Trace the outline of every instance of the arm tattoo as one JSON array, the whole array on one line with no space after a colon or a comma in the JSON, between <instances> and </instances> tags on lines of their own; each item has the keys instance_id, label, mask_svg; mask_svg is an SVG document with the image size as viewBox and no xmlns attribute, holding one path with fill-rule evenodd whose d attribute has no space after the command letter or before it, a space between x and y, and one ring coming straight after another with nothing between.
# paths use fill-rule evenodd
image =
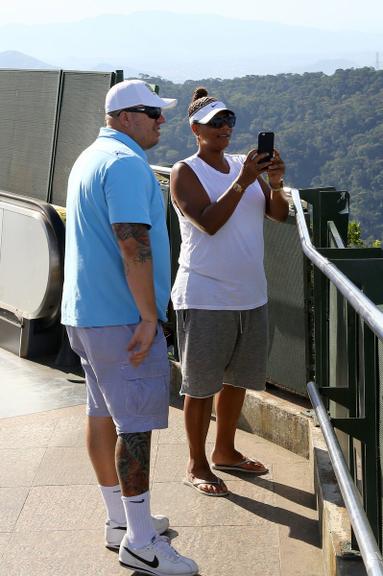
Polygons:
<instances>
[{"instance_id":1,"label":"arm tattoo","mask_svg":"<svg viewBox=\"0 0 383 576\"><path fill-rule=\"evenodd\" d=\"M116 466L119 479L121 485L125 496L133 496L145 492L149 490L150 455L151 431L146 432L134 433L125 433L119 434L116 446Z\"/></svg>"},{"instance_id":2,"label":"arm tattoo","mask_svg":"<svg viewBox=\"0 0 383 576\"><path fill-rule=\"evenodd\" d=\"M113 229L118 241L125 241L133 238L137 244L137 248L133 260L137 263L144 263L148 260L152 260L152 255L148 230L147 224L114 223L113 225Z\"/></svg>"}]
</instances>

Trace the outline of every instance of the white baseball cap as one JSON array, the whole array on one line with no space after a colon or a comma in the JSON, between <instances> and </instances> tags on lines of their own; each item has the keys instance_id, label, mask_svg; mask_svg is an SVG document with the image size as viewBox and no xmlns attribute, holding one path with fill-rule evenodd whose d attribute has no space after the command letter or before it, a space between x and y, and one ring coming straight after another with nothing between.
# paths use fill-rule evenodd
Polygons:
<instances>
[{"instance_id":1,"label":"white baseball cap","mask_svg":"<svg viewBox=\"0 0 383 576\"><path fill-rule=\"evenodd\" d=\"M177 99L161 98L153 91L149 84L142 80L134 79L120 82L111 87L106 96L105 103L105 112L107 113L127 108L141 105L153 107L168 108L174 107L177 103Z\"/></svg>"},{"instance_id":2,"label":"white baseball cap","mask_svg":"<svg viewBox=\"0 0 383 576\"><path fill-rule=\"evenodd\" d=\"M225 111L233 113L232 111L228 109L224 103L220 101L213 101L201 108L196 111L193 115L189 117L189 122L191 126L195 122L200 124L204 124L208 123L210 119L214 117L218 112Z\"/></svg>"}]
</instances>

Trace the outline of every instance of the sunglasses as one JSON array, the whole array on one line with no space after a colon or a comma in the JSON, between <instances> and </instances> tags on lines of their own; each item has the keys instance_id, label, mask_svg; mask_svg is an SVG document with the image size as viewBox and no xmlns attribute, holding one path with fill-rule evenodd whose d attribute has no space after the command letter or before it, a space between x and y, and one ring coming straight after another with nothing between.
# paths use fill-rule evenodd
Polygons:
<instances>
[{"instance_id":1,"label":"sunglasses","mask_svg":"<svg viewBox=\"0 0 383 576\"><path fill-rule=\"evenodd\" d=\"M231 128L235 127L236 122L236 118L235 114L224 114L226 115L218 116L214 116L210 121L206 123L206 125L217 129L221 128L225 125L226 125Z\"/></svg>"},{"instance_id":2,"label":"sunglasses","mask_svg":"<svg viewBox=\"0 0 383 576\"><path fill-rule=\"evenodd\" d=\"M147 115L150 119L153 119L158 120L162 114L162 110L161 107L141 106L137 106L135 107L125 108L119 111L119 114L124 111L130 112L143 113Z\"/></svg>"}]
</instances>

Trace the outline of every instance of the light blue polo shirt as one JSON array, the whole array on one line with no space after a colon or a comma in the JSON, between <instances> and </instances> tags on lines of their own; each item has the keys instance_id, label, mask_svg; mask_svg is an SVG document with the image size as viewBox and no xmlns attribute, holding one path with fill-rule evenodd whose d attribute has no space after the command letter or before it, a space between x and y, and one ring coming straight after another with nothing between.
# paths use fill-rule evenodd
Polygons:
<instances>
[{"instance_id":1,"label":"light blue polo shirt","mask_svg":"<svg viewBox=\"0 0 383 576\"><path fill-rule=\"evenodd\" d=\"M126 279L121 253L112 228L112 223L140 223L148 225L152 251L155 295L159 320L166 320L166 311L170 295L170 255L163 197L157 180L148 164L145 152L135 141L125 134L110 128L102 128L96 141L81 154L73 166L68 183L64 280L62 306L62 324L84 327L108 326L138 323L140 316Z\"/></svg>"}]
</instances>

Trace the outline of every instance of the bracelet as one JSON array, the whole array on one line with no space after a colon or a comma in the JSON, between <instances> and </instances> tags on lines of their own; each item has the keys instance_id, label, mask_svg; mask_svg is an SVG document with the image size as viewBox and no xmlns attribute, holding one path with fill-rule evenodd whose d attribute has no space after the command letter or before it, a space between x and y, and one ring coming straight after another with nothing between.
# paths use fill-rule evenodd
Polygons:
<instances>
[{"instance_id":1,"label":"bracelet","mask_svg":"<svg viewBox=\"0 0 383 576\"><path fill-rule=\"evenodd\" d=\"M283 191L284 187L284 183L282 179L280 182L280 184L278 188L275 188L271 187L271 190L274 192L279 192Z\"/></svg>"}]
</instances>

